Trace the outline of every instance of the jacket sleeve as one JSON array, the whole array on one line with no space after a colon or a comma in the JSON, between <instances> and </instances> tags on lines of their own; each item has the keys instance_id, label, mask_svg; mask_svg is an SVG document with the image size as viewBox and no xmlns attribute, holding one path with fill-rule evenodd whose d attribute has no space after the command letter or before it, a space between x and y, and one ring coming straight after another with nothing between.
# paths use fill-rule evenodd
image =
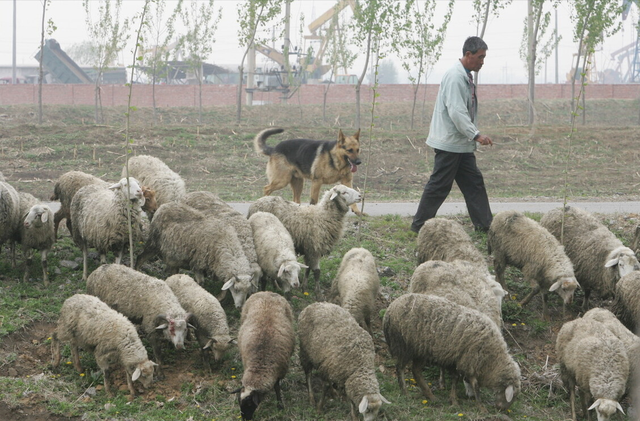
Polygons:
<instances>
[{"instance_id":1,"label":"jacket sleeve","mask_svg":"<svg viewBox=\"0 0 640 421\"><path fill-rule=\"evenodd\" d=\"M452 75L441 82L441 89L444 89L444 105L446 106L447 112L451 120L459 132L471 141L479 132L472 120L467 104L467 99L470 95L468 85L466 81L456 75Z\"/></svg>"}]
</instances>

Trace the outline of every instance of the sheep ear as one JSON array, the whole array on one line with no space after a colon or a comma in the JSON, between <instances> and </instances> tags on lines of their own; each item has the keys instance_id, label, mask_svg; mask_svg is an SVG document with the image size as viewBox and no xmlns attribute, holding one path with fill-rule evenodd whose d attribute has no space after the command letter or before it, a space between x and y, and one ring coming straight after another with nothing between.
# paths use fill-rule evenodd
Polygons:
<instances>
[{"instance_id":1,"label":"sheep ear","mask_svg":"<svg viewBox=\"0 0 640 421\"><path fill-rule=\"evenodd\" d=\"M281 277L285 270L285 265L286 264L282 263L278 271L277 276L277 277Z\"/></svg>"},{"instance_id":2,"label":"sheep ear","mask_svg":"<svg viewBox=\"0 0 640 421\"><path fill-rule=\"evenodd\" d=\"M297 264L301 267L299 268L307 269L310 267L306 265L301 263L299 263Z\"/></svg>"},{"instance_id":3,"label":"sheep ear","mask_svg":"<svg viewBox=\"0 0 640 421\"><path fill-rule=\"evenodd\" d=\"M133 373L132 376L132 381L136 381L141 375L141 371L139 367L137 367Z\"/></svg>"},{"instance_id":4,"label":"sheep ear","mask_svg":"<svg viewBox=\"0 0 640 421\"><path fill-rule=\"evenodd\" d=\"M157 330L161 330L166 329L168 325L165 323L160 325L155 328Z\"/></svg>"},{"instance_id":5,"label":"sheep ear","mask_svg":"<svg viewBox=\"0 0 640 421\"><path fill-rule=\"evenodd\" d=\"M555 291L561 287L562 285L562 281L560 280L551 285L551 288L550 286L549 291Z\"/></svg>"},{"instance_id":6,"label":"sheep ear","mask_svg":"<svg viewBox=\"0 0 640 421\"><path fill-rule=\"evenodd\" d=\"M614 258L605 263L605 267L607 268L612 267L618 264L619 263L619 259L618 258Z\"/></svg>"},{"instance_id":7,"label":"sheep ear","mask_svg":"<svg viewBox=\"0 0 640 421\"><path fill-rule=\"evenodd\" d=\"M229 341L229 344L237 345L237 339L233 338Z\"/></svg>"},{"instance_id":8,"label":"sheep ear","mask_svg":"<svg viewBox=\"0 0 640 421\"><path fill-rule=\"evenodd\" d=\"M233 286L235 281L235 278L232 278L225 282L226 283L222 286L222 290L226 290Z\"/></svg>"},{"instance_id":9,"label":"sheep ear","mask_svg":"<svg viewBox=\"0 0 640 421\"><path fill-rule=\"evenodd\" d=\"M589 410L591 410L599 406L601 402L601 399L597 399L588 409Z\"/></svg>"},{"instance_id":10,"label":"sheep ear","mask_svg":"<svg viewBox=\"0 0 640 421\"><path fill-rule=\"evenodd\" d=\"M623 410L623 409L618 401L617 403L616 401L616 406L619 411L624 415L626 415Z\"/></svg>"},{"instance_id":11,"label":"sheep ear","mask_svg":"<svg viewBox=\"0 0 640 421\"><path fill-rule=\"evenodd\" d=\"M334 200L338 195L338 192L336 190L332 190L332 193L330 197L330 200Z\"/></svg>"},{"instance_id":12,"label":"sheep ear","mask_svg":"<svg viewBox=\"0 0 640 421\"><path fill-rule=\"evenodd\" d=\"M514 394L514 389L513 385L510 385L506 388L505 393L505 397L507 402L511 402L513 400Z\"/></svg>"},{"instance_id":13,"label":"sheep ear","mask_svg":"<svg viewBox=\"0 0 640 421\"><path fill-rule=\"evenodd\" d=\"M48 221L48 212L43 212L41 215L41 220L44 224L45 223Z\"/></svg>"},{"instance_id":14,"label":"sheep ear","mask_svg":"<svg viewBox=\"0 0 640 421\"><path fill-rule=\"evenodd\" d=\"M358 407L360 413L363 414L365 413L368 407L368 399L366 395L364 395L359 405L359 409Z\"/></svg>"},{"instance_id":15,"label":"sheep ear","mask_svg":"<svg viewBox=\"0 0 640 421\"><path fill-rule=\"evenodd\" d=\"M380 395L380 398L383 403L387 404L391 404L391 402L387 400L384 396Z\"/></svg>"},{"instance_id":16,"label":"sheep ear","mask_svg":"<svg viewBox=\"0 0 640 421\"><path fill-rule=\"evenodd\" d=\"M211 345L214 343L214 339L212 338L210 338L208 342L206 344L202 349L205 350L211 347Z\"/></svg>"},{"instance_id":17,"label":"sheep ear","mask_svg":"<svg viewBox=\"0 0 640 421\"><path fill-rule=\"evenodd\" d=\"M119 181L118 183L116 183L108 187L111 190L116 190L121 189L122 186Z\"/></svg>"}]
</instances>

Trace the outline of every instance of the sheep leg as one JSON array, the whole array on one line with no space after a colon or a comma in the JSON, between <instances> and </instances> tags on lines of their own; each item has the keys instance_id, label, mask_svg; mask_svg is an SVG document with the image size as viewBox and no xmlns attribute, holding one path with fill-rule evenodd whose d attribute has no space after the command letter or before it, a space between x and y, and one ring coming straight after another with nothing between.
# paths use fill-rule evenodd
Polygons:
<instances>
[{"instance_id":1,"label":"sheep leg","mask_svg":"<svg viewBox=\"0 0 640 421\"><path fill-rule=\"evenodd\" d=\"M473 377L469 379L469 382L474 392L475 399L479 407L481 412L485 413L489 412L487 410L481 402L480 393L480 389L477 378Z\"/></svg>"},{"instance_id":2,"label":"sheep leg","mask_svg":"<svg viewBox=\"0 0 640 421\"><path fill-rule=\"evenodd\" d=\"M459 378L459 374L454 370L451 370L450 373L452 381L451 389L449 395L450 401L453 406L457 406L458 405L457 394L457 386Z\"/></svg>"},{"instance_id":3,"label":"sheep leg","mask_svg":"<svg viewBox=\"0 0 640 421\"><path fill-rule=\"evenodd\" d=\"M30 267L32 263L33 249L28 249L30 250L24 250L25 268L23 279L23 282L28 282L29 278Z\"/></svg>"},{"instance_id":4,"label":"sheep leg","mask_svg":"<svg viewBox=\"0 0 640 421\"><path fill-rule=\"evenodd\" d=\"M432 400L436 399L427 383L425 381L423 376L422 371L424 364L420 361L413 361L412 370L413 376L423 393L426 398Z\"/></svg>"},{"instance_id":5,"label":"sheep leg","mask_svg":"<svg viewBox=\"0 0 640 421\"><path fill-rule=\"evenodd\" d=\"M103 370L104 383L105 391L109 396L113 396L113 391L110 384L111 371L108 367L104 369ZM127 381L129 384L130 380L130 376L127 372ZM130 390L131 392L131 387Z\"/></svg>"},{"instance_id":6,"label":"sheep leg","mask_svg":"<svg viewBox=\"0 0 640 421\"><path fill-rule=\"evenodd\" d=\"M544 292L543 294L542 292L543 312L543 316L544 320L548 321L550 320L549 316L548 305L548 293ZM564 309L564 305L563 303L563 307Z\"/></svg>"},{"instance_id":7,"label":"sheep leg","mask_svg":"<svg viewBox=\"0 0 640 421\"><path fill-rule=\"evenodd\" d=\"M591 396L589 392L585 391L584 391L579 388L580 400L582 411L582 416L588 421L591 419L590 414L588 411L588 406L591 402Z\"/></svg>"},{"instance_id":8,"label":"sheep leg","mask_svg":"<svg viewBox=\"0 0 640 421\"><path fill-rule=\"evenodd\" d=\"M88 261L88 253L86 245L82 245L83 261L83 281L85 281L86 282L88 274L88 267L87 269Z\"/></svg>"},{"instance_id":9,"label":"sheep leg","mask_svg":"<svg viewBox=\"0 0 640 421\"><path fill-rule=\"evenodd\" d=\"M398 361L396 364L396 374L399 386L403 395L407 395L406 387L404 379L404 368L405 364L402 362Z\"/></svg>"},{"instance_id":10,"label":"sheep leg","mask_svg":"<svg viewBox=\"0 0 640 421\"><path fill-rule=\"evenodd\" d=\"M135 264L135 268L136 270L140 270L141 266L148 261L148 260L156 255L157 254L149 249L145 248L140 255L137 256Z\"/></svg>"},{"instance_id":11,"label":"sheep leg","mask_svg":"<svg viewBox=\"0 0 640 421\"><path fill-rule=\"evenodd\" d=\"M567 388L569 389L570 399L570 403L572 415L572 419L573 421L577 421L577 417L575 405L575 385L573 382L569 381L567 383Z\"/></svg>"},{"instance_id":12,"label":"sheep leg","mask_svg":"<svg viewBox=\"0 0 640 421\"><path fill-rule=\"evenodd\" d=\"M315 284L315 289L316 299L321 299L321 295L320 282L320 268L318 267L313 269L314 278Z\"/></svg>"},{"instance_id":13,"label":"sheep leg","mask_svg":"<svg viewBox=\"0 0 640 421\"><path fill-rule=\"evenodd\" d=\"M259 281L260 287L260 291L266 291L266 287L267 281L266 276L262 276Z\"/></svg>"},{"instance_id":14,"label":"sheep leg","mask_svg":"<svg viewBox=\"0 0 640 421\"><path fill-rule=\"evenodd\" d=\"M72 236L72 223L70 218L66 218L66 225L69 232Z\"/></svg>"},{"instance_id":15,"label":"sheep leg","mask_svg":"<svg viewBox=\"0 0 640 421\"><path fill-rule=\"evenodd\" d=\"M585 288L584 291L584 297L582 307L583 312L585 312L588 310L589 306L589 302L590 294L591 290Z\"/></svg>"},{"instance_id":16,"label":"sheep leg","mask_svg":"<svg viewBox=\"0 0 640 421\"><path fill-rule=\"evenodd\" d=\"M316 407L317 412L321 413L327 396L330 392L331 384L328 382L323 382L323 389L320 401L318 402L317 409Z\"/></svg>"},{"instance_id":17,"label":"sheep leg","mask_svg":"<svg viewBox=\"0 0 640 421\"><path fill-rule=\"evenodd\" d=\"M504 256L496 254L494 256L494 267L496 279L500 284L505 291L506 289L506 285L504 279L504 274L506 267Z\"/></svg>"},{"instance_id":18,"label":"sheep leg","mask_svg":"<svg viewBox=\"0 0 640 421\"><path fill-rule=\"evenodd\" d=\"M278 409L283 410L284 410L284 407L281 394L280 382L279 378L275 383L274 388L276 395L277 401L277 405Z\"/></svg>"},{"instance_id":19,"label":"sheep leg","mask_svg":"<svg viewBox=\"0 0 640 421\"><path fill-rule=\"evenodd\" d=\"M60 210L57 212L55 212L54 217L54 237L57 241L58 235L58 231L59 225L62 219L64 219L64 217L60 211Z\"/></svg>"},{"instance_id":20,"label":"sheep leg","mask_svg":"<svg viewBox=\"0 0 640 421\"><path fill-rule=\"evenodd\" d=\"M107 263L106 254L107 253L100 253L100 264L103 265ZM118 262L117 264L119 264Z\"/></svg>"},{"instance_id":21,"label":"sheep leg","mask_svg":"<svg viewBox=\"0 0 640 421\"><path fill-rule=\"evenodd\" d=\"M119 251L117 257L116 255L115 263L117 264L121 264L122 259L124 254L124 245Z\"/></svg>"},{"instance_id":22,"label":"sheep leg","mask_svg":"<svg viewBox=\"0 0 640 421\"><path fill-rule=\"evenodd\" d=\"M316 405L312 387L311 370L307 371L305 369L305 374L308 391L308 395L311 406L315 406Z\"/></svg>"},{"instance_id":23,"label":"sheep leg","mask_svg":"<svg viewBox=\"0 0 640 421\"><path fill-rule=\"evenodd\" d=\"M359 419L358 412L355 405L351 400L350 403L350 410L351 420L354 421L358 421Z\"/></svg>"},{"instance_id":24,"label":"sheep leg","mask_svg":"<svg viewBox=\"0 0 640 421\"><path fill-rule=\"evenodd\" d=\"M149 339L152 346L153 351L155 360L158 365L156 367L157 378L160 380L164 380L164 375L162 371L161 348L161 338L157 337L160 335L155 332L151 334Z\"/></svg>"},{"instance_id":25,"label":"sheep leg","mask_svg":"<svg viewBox=\"0 0 640 421\"><path fill-rule=\"evenodd\" d=\"M55 368L59 367L60 359L61 359L60 350L60 342L57 337L57 334L54 332L52 336L51 348L52 354L52 366Z\"/></svg>"},{"instance_id":26,"label":"sheep leg","mask_svg":"<svg viewBox=\"0 0 640 421\"><path fill-rule=\"evenodd\" d=\"M11 266L14 270L16 268L16 264L15 247L15 241L10 241L10 248L11 262Z\"/></svg>"},{"instance_id":27,"label":"sheep leg","mask_svg":"<svg viewBox=\"0 0 640 421\"><path fill-rule=\"evenodd\" d=\"M81 366L79 354L78 347L74 345L71 346L72 359L74 367L79 373L82 373L82 366Z\"/></svg>"},{"instance_id":28,"label":"sheep leg","mask_svg":"<svg viewBox=\"0 0 640 421\"><path fill-rule=\"evenodd\" d=\"M541 290L540 286L536 284L536 285L531 291L519 304L522 306L527 305L525 304L529 303L532 298L541 291Z\"/></svg>"},{"instance_id":29,"label":"sheep leg","mask_svg":"<svg viewBox=\"0 0 640 421\"><path fill-rule=\"evenodd\" d=\"M127 385L130 392L130 396L133 397L137 396L136 395L136 391L133 385L133 382L131 377L131 373L130 373L125 370L127 381ZM105 380L106 382L106 378L105 376Z\"/></svg>"},{"instance_id":30,"label":"sheep leg","mask_svg":"<svg viewBox=\"0 0 640 421\"><path fill-rule=\"evenodd\" d=\"M48 269L48 263L47 259L48 253L48 249L47 251L46 249L41 251L41 261L43 272L43 281L45 286L49 286Z\"/></svg>"},{"instance_id":31,"label":"sheep leg","mask_svg":"<svg viewBox=\"0 0 640 421\"><path fill-rule=\"evenodd\" d=\"M445 388L445 384L444 371L441 367L440 370L438 382L438 386L440 390L446 389Z\"/></svg>"}]
</instances>

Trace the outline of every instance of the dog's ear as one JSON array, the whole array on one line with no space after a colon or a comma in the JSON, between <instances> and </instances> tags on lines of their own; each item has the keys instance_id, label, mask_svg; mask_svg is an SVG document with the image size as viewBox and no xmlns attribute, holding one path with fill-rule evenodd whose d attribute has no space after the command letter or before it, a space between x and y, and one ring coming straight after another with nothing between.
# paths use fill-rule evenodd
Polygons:
<instances>
[{"instance_id":1,"label":"dog's ear","mask_svg":"<svg viewBox=\"0 0 640 421\"><path fill-rule=\"evenodd\" d=\"M358 129L358 130L353 136L355 139L359 141L360 129Z\"/></svg>"},{"instance_id":2,"label":"dog's ear","mask_svg":"<svg viewBox=\"0 0 640 421\"><path fill-rule=\"evenodd\" d=\"M338 144L340 145L344 145L345 141L345 137L341 129L339 129L338 138Z\"/></svg>"}]
</instances>

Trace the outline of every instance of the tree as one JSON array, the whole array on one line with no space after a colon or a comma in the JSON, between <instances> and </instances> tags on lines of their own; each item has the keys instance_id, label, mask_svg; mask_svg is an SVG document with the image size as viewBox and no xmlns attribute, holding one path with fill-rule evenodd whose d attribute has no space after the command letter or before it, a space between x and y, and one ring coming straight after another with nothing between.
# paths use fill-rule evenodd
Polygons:
<instances>
[{"instance_id":1,"label":"tree","mask_svg":"<svg viewBox=\"0 0 640 421\"><path fill-rule=\"evenodd\" d=\"M89 34L96 49L94 52L95 86L95 124L104 122L102 111L101 90L101 80L104 73L108 66L113 63L119 53L124 47L129 38L129 19L124 19L121 23L120 18L122 0L114 0L113 6L111 0L96 0L98 1L83 0L83 4L86 14L86 22ZM97 4L98 11L95 21L92 18L92 6Z\"/></svg>"},{"instance_id":2,"label":"tree","mask_svg":"<svg viewBox=\"0 0 640 421\"><path fill-rule=\"evenodd\" d=\"M250 51L254 49L255 44L259 41L256 36L258 29L263 28L276 17L281 14L283 4L291 2L293 0L286 0L283 2L279 0L249 0L239 4L238 9L238 20L240 27L238 34L238 39L240 46L245 48L244 53L239 66L239 76L237 94L237 108L236 119L239 124L241 120L242 102L242 91L244 72L244 63Z\"/></svg>"},{"instance_id":3,"label":"tree","mask_svg":"<svg viewBox=\"0 0 640 421\"><path fill-rule=\"evenodd\" d=\"M428 68L439 60L447 28L453 13L454 0L449 1L442 23L438 28L433 24L436 10L436 0L426 1L422 9L419 1L410 0L405 3L403 14L404 18L394 21L394 31L397 35L392 43L394 49L400 58L402 66L408 74L409 79L412 85L413 97L411 120L411 129L413 129L417 95L422 79L426 77Z\"/></svg>"},{"instance_id":4,"label":"tree","mask_svg":"<svg viewBox=\"0 0 640 421\"><path fill-rule=\"evenodd\" d=\"M45 33L50 36L56 29L55 25L51 19L46 22L46 11L51 0L44 0L43 3L42 13L41 30L40 53L38 87L38 124L42 124L43 120L42 99L42 89L44 81L43 79L44 75L43 63L44 59L44 53Z\"/></svg>"},{"instance_id":5,"label":"tree","mask_svg":"<svg viewBox=\"0 0 640 421\"><path fill-rule=\"evenodd\" d=\"M199 88L199 122L202 123L202 85L204 77L203 67L204 59L211 54L215 40L214 37L219 22L222 16L222 8L218 9L218 13L215 15L214 4L214 0L208 0L204 3L199 5L197 0L191 0L189 7L180 9L179 13L182 19L183 24L187 28L187 33L181 36L178 42L178 46L182 51L189 65L189 69L193 71L198 82Z\"/></svg>"},{"instance_id":6,"label":"tree","mask_svg":"<svg viewBox=\"0 0 640 421\"><path fill-rule=\"evenodd\" d=\"M477 26L482 25L479 33L477 33L480 38L483 38L485 33L489 18L489 16L498 17L501 10L511 4L512 0L473 0L473 6L474 10L473 19L476 23Z\"/></svg>"},{"instance_id":7,"label":"tree","mask_svg":"<svg viewBox=\"0 0 640 421\"><path fill-rule=\"evenodd\" d=\"M395 64L392 60L388 59L384 59L379 63L377 71L378 75L377 74L378 84L394 84L398 83L398 76Z\"/></svg>"},{"instance_id":8,"label":"tree","mask_svg":"<svg viewBox=\"0 0 640 421\"><path fill-rule=\"evenodd\" d=\"M545 10L545 5L549 3L545 0L528 0L529 13L525 22L522 41L520 49L520 56L525 62L525 66L528 71L528 89L529 111L529 125L533 126L535 122L535 77L540 71L544 60L550 56L557 44L562 38L557 36L555 28L545 42L545 38L551 19L551 10ZM553 8L557 7L560 0L553 0ZM539 49L540 44L544 45Z\"/></svg>"},{"instance_id":9,"label":"tree","mask_svg":"<svg viewBox=\"0 0 640 421\"><path fill-rule=\"evenodd\" d=\"M97 48L92 41L83 40L77 43L72 44L66 51L69 56L79 65L86 65L90 66L94 63L95 59L95 52Z\"/></svg>"}]
</instances>

